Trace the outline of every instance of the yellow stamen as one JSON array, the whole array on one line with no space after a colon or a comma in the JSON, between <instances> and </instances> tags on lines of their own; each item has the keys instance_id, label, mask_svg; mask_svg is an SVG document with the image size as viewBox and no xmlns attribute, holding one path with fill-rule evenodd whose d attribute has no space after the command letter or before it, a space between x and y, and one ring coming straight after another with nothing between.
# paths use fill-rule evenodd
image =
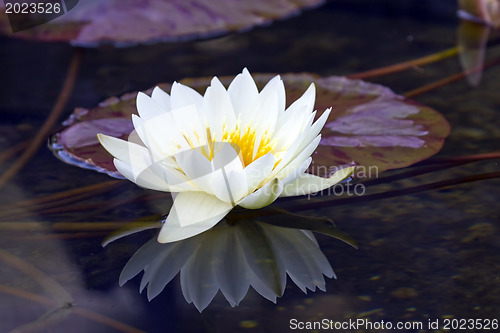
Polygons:
<instances>
[{"instance_id":1,"label":"yellow stamen","mask_svg":"<svg viewBox=\"0 0 500 333\"><path fill-rule=\"evenodd\" d=\"M256 152L254 156L254 149L256 142L256 129L249 126L244 129L243 130L238 124L233 130L229 131L224 126L223 135L221 141L231 143L240 148L240 157L242 160L243 166L245 167L257 159L272 151L274 144L274 140L271 140L267 133L267 131L263 133Z\"/></svg>"},{"instance_id":2,"label":"yellow stamen","mask_svg":"<svg viewBox=\"0 0 500 333\"><path fill-rule=\"evenodd\" d=\"M239 124L229 131L224 123L222 137L215 137L208 126L206 129L206 134L207 144L201 147L200 151L207 159L212 160L216 152L216 142L223 142L232 144L237 151L244 168L249 165L249 164L270 152L272 152L276 159L275 166L279 163L285 151L273 151L276 144L276 140L271 138L266 131L262 134L259 144L254 156L254 150L256 143L257 130L254 127L248 126L242 129ZM193 148L193 144L187 135L183 135L189 145ZM198 137L197 133L194 134Z\"/></svg>"}]
</instances>

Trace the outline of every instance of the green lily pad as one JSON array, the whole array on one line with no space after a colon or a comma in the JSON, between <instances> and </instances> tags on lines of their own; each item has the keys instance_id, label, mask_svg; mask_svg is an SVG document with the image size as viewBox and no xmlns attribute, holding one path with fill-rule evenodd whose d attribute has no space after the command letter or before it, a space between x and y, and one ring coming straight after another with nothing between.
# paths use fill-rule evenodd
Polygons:
<instances>
[{"instance_id":1,"label":"green lily pad","mask_svg":"<svg viewBox=\"0 0 500 333\"><path fill-rule=\"evenodd\" d=\"M398 95L388 88L359 80L352 80L342 77L321 77L311 74L283 74L282 78L286 85L287 105L301 96L311 82L316 83L317 95L315 108L320 115L328 107L334 108L322 132L322 141L313 156L313 162L310 172L324 176L331 168L353 162L358 165L356 176L360 178L369 177L386 170L408 166L431 156L440 150L450 130L449 124L441 114L434 110ZM67 127L52 137L50 146L56 155L68 163L105 172L115 177L120 177L113 165L112 158L97 141L96 134L103 133L125 139L132 129L131 114L136 113L135 98L137 93L130 93L119 98L113 97L90 109L78 108L65 123ZM181 82L203 93L212 78L183 79ZM275 74L258 74L252 75L261 89ZM227 85L234 77L220 77L221 81ZM170 84L160 84L161 89L170 92ZM151 95L151 89L145 92Z\"/></svg>"}]
</instances>

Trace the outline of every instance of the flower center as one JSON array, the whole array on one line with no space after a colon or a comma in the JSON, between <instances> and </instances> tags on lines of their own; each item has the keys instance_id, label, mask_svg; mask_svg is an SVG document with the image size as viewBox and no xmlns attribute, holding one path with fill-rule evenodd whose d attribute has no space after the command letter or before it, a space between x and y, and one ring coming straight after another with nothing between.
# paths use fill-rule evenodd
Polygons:
<instances>
[{"instance_id":1,"label":"flower center","mask_svg":"<svg viewBox=\"0 0 500 333\"><path fill-rule=\"evenodd\" d=\"M240 152L243 165L245 167L257 159L272 151L274 144L274 140L271 140L266 131L261 137L260 142L256 143L256 129L249 126L243 129L238 126L231 131L224 129L223 136L221 142L228 142L238 146L240 148ZM257 143L259 145L254 156L254 150Z\"/></svg>"}]
</instances>

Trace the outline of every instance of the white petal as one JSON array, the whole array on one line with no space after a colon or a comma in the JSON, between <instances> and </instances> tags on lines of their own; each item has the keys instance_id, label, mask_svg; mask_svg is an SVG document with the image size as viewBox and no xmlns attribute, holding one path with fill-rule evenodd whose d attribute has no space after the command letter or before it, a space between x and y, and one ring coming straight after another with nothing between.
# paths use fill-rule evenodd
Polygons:
<instances>
[{"instance_id":1,"label":"white petal","mask_svg":"<svg viewBox=\"0 0 500 333\"><path fill-rule=\"evenodd\" d=\"M171 155L179 150L179 146L183 149L190 149L189 144L179 131L179 129L176 125L171 113L167 112L161 115L151 119L145 120L134 115L132 115L132 120L134 124L134 127L144 144L156 155L163 157L165 155Z\"/></svg>"},{"instance_id":2,"label":"white petal","mask_svg":"<svg viewBox=\"0 0 500 333\"><path fill-rule=\"evenodd\" d=\"M152 93L151 98L164 107L165 111L171 111L170 95L158 87L155 87Z\"/></svg>"},{"instance_id":3,"label":"white petal","mask_svg":"<svg viewBox=\"0 0 500 333\"><path fill-rule=\"evenodd\" d=\"M148 150L144 147L137 144L133 143L117 138L106 135L99 133L97 137L102 146L112 155L116 158L129 163L134 160L138 160L138 157L148 156Z\"/></svg>"},{"instance_id":4,"label":"white petal","mask_svg":"<svg viewBox=\"0 0 500 333\"><path fill-rule=\"evenodd\" d=\"M197 190L188 182L188 179L172 167L168 161L158 160L160 161L154 161L150 151L139 145L116 138L100 134L98 134L99 142L117 159L114 163L119 172L128 179L140 186L151 189L163 191L182 191Z\"/></svg>"},{"instance_id":5,"label":"white petal","mask_svg":"<svg viewBox=\"0 0 500 333\"><path fill-rule=\"evenodd\" d=\"M307 116L312 113L314 109L315 97L316 91L314 83L311 83L307 90L303 94L300 98L293 102L286 110L283 116L280 120L284 120L291 117L293 118Z\"/></svg>"},{"instance_id":6,"label":"white petal","mask_svg":"<svg viewBox=\"0 0 500 333\"><path fill-rule=\"evenodd\" d=\"M161 244L180 240L194 236L203 232L211 228L216 224L233 208L232 204L220 200L214 196L201 192L181 192L175 197L173 205L167 218L158 235L158 240Z\"/></svg>"},{"instance_id":7,"label":"white petal","mask_svg":"<svg viewBox=\"0 0 500 333\"><path fill-rule=\"evenodd\" d=\"M231 83L228 88L228 93L231 99L234 109L236 116L240 114L245 114L252 111L251 108L254 101L258 95L258 90L256 85L252 77L246 68L242 72L242 73L236 76Z\"/></svg>"},{"instance_id":8,"label":"white petal","mask_svg":"<svg viewBox=\"0 0 500 333\"><path fill-rule=\"evenodd\" d=\"M215 150L213 161L209 161L200 151L194 149L176 153L175 158L179 166L194 184L207 193L216 195L220 200L233 203L240 200L244 196L248 194L247 176L244 172L238 155L230 143L221 143L215 145L210 149Z\"/></svg>"},{"instance_id":9,"label":"white petal","mask_svg":"<svg viewBox=\"0 0 500 333\"><path fill-rule=\"evenodd\" d=\"M299 146L298 151L302 150L303 149L311 142L316 138L321 131L330 114L331 110L331 108L330 108L326 110L325 111L315 123L311 126L309 130L305 130L304 133L304 140L301 146Z\"/></svg>"},{"instance_id":10,"label":"white petal","mask_svg":"<svg viewBox=\"0 0 500 333\"><path fill-rule=\"evenodd\" d=\"M226 125L226 129L229 130L233 129L236 125L236 120L237 118L229 95L225 88L216 76L211 81L210 87L208 87L204 96L203 107L203 113L206 117L213 139L218 140L222 140L223 130L222 132L223 125Z\"/></svg>"},{"instance_id":11,"label":"white petal","mask_svg":"<svg viewBox=\"0 0 500 333\"><path fill-rule=\"evenodd\" d=\"M277 199L281 193L283 189L283 185L278 178L274 178L262 187L256 191L246 197L237 204L240 206L249 209L256 209L264 207L269 205Z\"/></svg>"},{"instance_id":12,"label":"white petal","mask_svg":"<svg viewBox=\"0 0 500 333\"><path fill-rule=\"evenodd\" d=\"M311 156L311 155L317 147L320 141L321 137L319 134L307 147L298 153L292 154L287 154L274 169L271 177L278 177L279 179L283 179L286 177Z\"/></svg>"},{"instance_id":13,"label":"white petal","mask_svg":"<svg viewBox=\"0 0 500 333\"><path fill-rule=\"evenodd\" d=\"M249 193L247 179L247 177L244 171L238 154L232 145L228 143L220 143L215 145L214 144L215 155L212 161L213 168L215 171L213 176L210 181L211 183L211 193L215 194L220 199L224 201L234 203Z\"/></svg>"},{"instance_id":14,"label":"white petal","mask_svg":"<svg viewBox=\"0 0 500 333\"><path fill-rule=\"evenodd\" d=\"M310 157L304 161L293 168L292 165L293 171L289 173L287 173L289 174L280 181L282 182L284 187L288 184L295 181L297 178L304 174L304 173L308 168L312 162L312 158Z\"/></svg>"},{"instance_id":15,"label":"white petal","mask_svg":"<svg viewBox=\"0 0 500 333\"><path fill-rule=\"evenodd\" d=\"M242 124L248 123L256 128L253 156L252 158L256 155L263 135L267 133L268 136L272 136L274 133L277 119L280 112L284 112L279 108L279 99L277 91L270 88L265 91L261 92L252 107L253 112L249 113L244 118L243 114L240 118ZM275 81L279 81L279 77L275 77Z\"/></svg>"},{"instance_id":16,"label":"white petal","mask_svg":"<svg viewBox=\"0 0 500 333\"><path fill-rule=\"evenodd\" d=\"M338 183L351 175L354 171L355 167L350 167L341 169L334 173L331 177L327 178L320 177L313 175L305 173L299 177L293 182L286 185L281 193L281 197L285 197L303 195L317 192L332 186Z\"/></svg>"},{"instance_id":17,"label":"white petal","mask_svg":"<svg viewBox=\"0 0 500 333\"><path fill-rule=\"evenodd\" d=\"M304 137L304 132L312 121L314 117L314 113L307 115L298 115L293 117L287 118L283 125L276 127L276 131L273 136L276 143L274 147L275 151L291 149L289 147L293 147L293 143L303 137ZM295 146L298 147L298 144Z\"/></svg>"},{"instance_id":18,"label":"white petal","mask_svg":"<svg viewBox=\"0 0 500 333\"><path fill-rule=\"evenodd\" d=\"M182 151L175 154L174 157L177 163L182 170L191 180L195 180L202 177L212 173L214 171L211 162L200 151L193 149Z\"/></svg>"},{"instance_id":19,"label":"white petal","mask_svg":"<svg viewBox=\"0 0 500 333\"><path fill-rule=\"evenodd\" d=\"M271 172L274 166L275 162L275 158L271 153L267 153L267 154L259 158L251 163L245 167L244 171L247 177L247 181L249 193L255 191L260 184Z\"/></svg>"},{"instance_id":20,"label":"white petal","mask_svg":"<svg viewBox=\"0 0 500 333\"><path fill-rule=\"evenodd\" d=\"M292 139L291 144L286 148L284 156L282 156L277 166L275 167L273 175L277 173L282 170L285 166L289 164L291 160L293 160L297 153L298 149L298 148L302 143L304 139L303 140L303 135L302 133L300 134L294 138L290 138L288 139Z\"/></svg>"},{"instance_id":21,"label":"white petal","mask_svg":"<svg viewBox=\"0 0 500 333\"><path fill-rule=\"evenodd\" d=\"M174 119L176 128L183 134L191 149L207 143L206 134L206 125L203 120L200 116L199 111L202 106L190 105L185 106L174 109L170 112Z\"/></svg>"},{"instance_id":22,"label":"white petal","mask_svg":"<svg viewBox=\"0 0 500 333\"><path fill-rule=\"evenodd\" d=\"M139 115L144 121L149 120L161 115L168 110L161 104L145 94L141 92L139 92L136 99L136 104Z\"/></svg>"},{"instance_id":23,"label":"white petal","mask_svg":"<svg viewBox=\"0 0 500 333\"><path fill-rule=\"evenodd\" d=\"M170 98L171 106L172 110L189 106L194 104L197 110L201 110L202 102L203 97L199 93L193 89L180 83L174 82L172 86Z\"/></svg>"},{"instance_id":24,"label":"white petal","mask_svg":"<svg viewBox=\"0 0 500 333\"><path fill-rule=\"evenodd\" d=\"M218 142L213 145L214 154L212 162L214 169L219 169L223 167L228 171L230 170L243 171L243 167L239 155L239 147L235 146L230 143L224 142L218 143Z\"/></svg>"},{"instance_id":25,"label":"white petal","mask_svg":"<svg viewBox=\"0 0 500 333\"><path fill-rule=\"evenodd\" d=\"M221 200L232 203L234 205L244 197L248 194L248 187L246 175L243 171L239 171L231 170L226 171L224 167L221 169L217 170L217 177L214 177L211 179L212 183L212 193L218 197Z\"/></svg>"},{"instance_id":26,"label":"white petal","mask_svg":"<svg viewBox=\"0 0 500 333\"><path fill-rule=\"evenodd\" d=\"M314 117L310 116L314 114L313 110L315 99L315 85L312 83L303 95L290 106L282 115L278 120L276 133L274 135L278 143L275 149L281 149L281 147L291 144L292 140L298 137L303 132L305 128L311 124Z\"/></svg>"},{"instance_id":27,"label":"white petal","mask_svg":"<svg viewBox=\"0 0 500 333\"><path fill-rule=\"evenodd\" d=\"M117 159L114 159L114 164L117 170L125 177L139 186L150 189L160 191L171 191L169 184L165 182L165 180L159 177L155 174L148 168L144 169L142 172L138 172L135 170L128 164Z\"/></svg>"},{"instance_id":28,"label":"white petal","mask_svg":"<svg viewBox=\"0 0 500 333\"><path fill-rule=\"evenodd\" d=\"M277 75L269 81L259 94L264 96L268 94L276 95L278 102L277 101L278 111L278 115L281 115L285 110L285 101L286 103L285 89L283 81L279 75Z\"/></svg>"},{"instance_id":29,"label":"white petal","mask_svg":"<svg viewBox=\"0 0 500 333\"><path fill-rule=\"evenodd\" d=\"M172 192L195 191L199 191L200 189L196 187L194 183L182 172L178 170L178 166L176 163L174 168L169 163L165 163L165 161L161 161L156 163L155 163L149 167L150 170L163 179L168 183L170 188Z\"/></svg>"},{"instance_id":30,"label":"white petal","mask_svg":"<svg viewBox=\"0 0 500 333\"><path fill-rule=\"evenodd\" d=\"M126 141L113 137L101 134L98 134L97 137L103 147L116 158L124 162L129 165L133 176L129 179L135 182L135 179L143 172L154 164L154 160L149 150L142 146L132 142Z\"/></svg>"},{"instance_id":31,"label":"white petal","mask_svg":"<svg viewBox=\"0 0 500 333\"><path fill-rule=\"evenodd\" d=\"M200 189L194 187L188 179L181 178L174 170L170 170L169 168L159 167L155 164L150 167L141 170L115 158L114 160L114 164L118 171L125 177L139 186L154 190L172 192L195 191L200 191Z\"/></svg>"}]
</instances>

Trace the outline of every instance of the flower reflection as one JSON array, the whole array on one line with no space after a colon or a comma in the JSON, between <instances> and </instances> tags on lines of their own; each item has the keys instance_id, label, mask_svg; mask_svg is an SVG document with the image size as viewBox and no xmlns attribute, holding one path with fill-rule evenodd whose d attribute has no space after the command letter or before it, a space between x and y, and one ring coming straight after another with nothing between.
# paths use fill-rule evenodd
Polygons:
<instances>
[{"instance_id":1,"label":"flower reflection","mask_svg":"<svg viewBox=\"0 0 500 333\"><path fill-rule=\"evenodd\" d=\"M484 60L489 38L492 31L498 36L498 30L500 27L500 0L459 0L459 7L458 16L462 19L459 27L457 33L460 60L462 67L466 72L469 83L473 86L477 86L481 80Z\"/></svg>"},{"instance_id":2,"label":"flower reflection","mask_svg":"<svg viewBox=\"0 0 500 333\"><path fill-rule=\"evenodd\" d=\"M316 240L311 231L280 227L259 222L245 220L229 225L226 219L213 228L196 236L181 241L169 243L160 243L154 238L141 247L128 262L120 274L120 286L144 270L140 286L141 293L147 285L147 296L149 300L157 296L164 288L179 272L182 292L187 302L193 303L200 312L207 307L219 290L233 307L239 304L246 294L250 286L264 297L273 302L283 294L286 283L286 273L302 291L319 289L325 291L325 283L324 276L335 277L333 270L325 256L320 249Z\"/></svg>"}]
</instances>

